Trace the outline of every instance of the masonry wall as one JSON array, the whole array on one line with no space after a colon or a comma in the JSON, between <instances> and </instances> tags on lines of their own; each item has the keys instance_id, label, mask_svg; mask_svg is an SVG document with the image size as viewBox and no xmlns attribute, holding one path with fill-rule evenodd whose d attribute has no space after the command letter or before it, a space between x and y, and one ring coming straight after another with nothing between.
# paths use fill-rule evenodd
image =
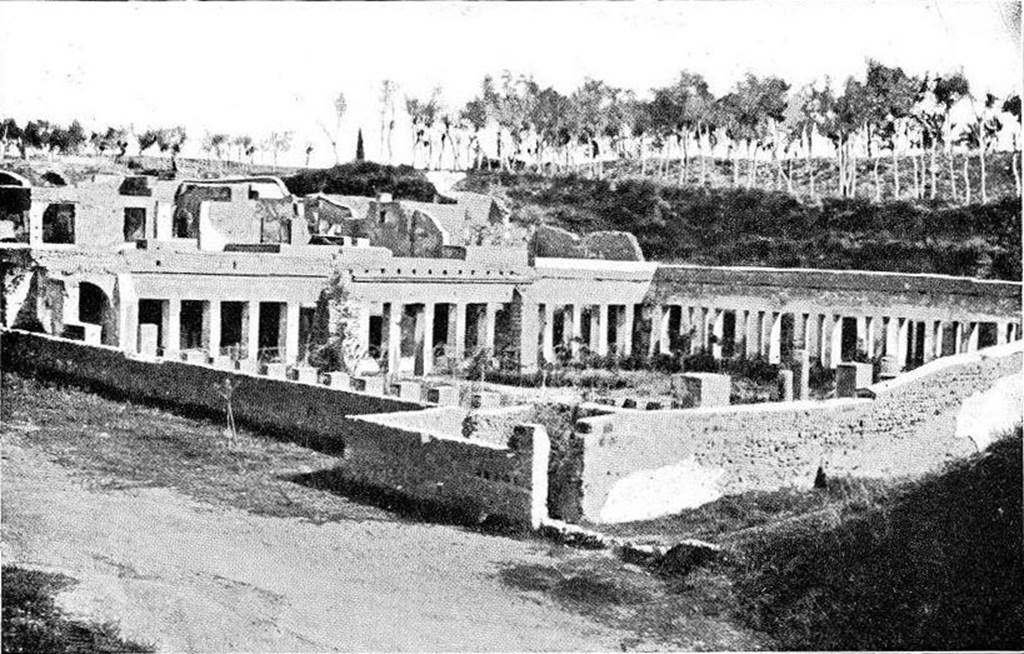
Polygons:
<instances>
[{"instance_id":1,"label":"masonry wall","mask_svg":"<svg viewBox=\"0 0 1024 654\"><path fill-rule=\"evenodd\" d=\"M315 437L323 449L340 455L338 474L345 480L381 487L418 499L445 504L521 524L536 524L539 509L534 498L535 487L546 497L546 472L541 480L533 471L534 447L539 448L538 466L547 471L547 435L535 434L533 428L521 428L501 446L476 440L453 439L443 435L430 436L428 430L395 428L358 417L391 412L412 412L425 409L427 405L322 386L216 369L209 366L162 360L145 360L128 357L114 347L94 346L50 336L19 331L1 331L4 367L103 387L134 398L161 401L180 407L221 413L226 403L217 391L227 380L233 384L232 407L236 419L243 424Z\"/></svg>"},{"instance_id":2,"label":"masonry wall","mask_svg":"<svg viewBox=\"0 0 1024 654\"><path fill-rule=\"evenodd\" d=\"M688 478L663 486L662 490L710 501L709 493L718 496L753 490L771 490L788 486L811 487L820 466L827 474L884 477L918 474L974 451L973 442L956 434L956 417L966 397L991 387L997 380L1021 371L1020 343L942 359L895 380L872 388L877 398L750 405L725 408L660 411L622 411L577 421L577 432L584 444L579 508L586 520L609 520L609 500L627 486L642 488L642 478L670 474L672 465ZM615 522L623 518L621 511L616 511ZM644 502L654 501L649 493Z\"/></svg>"}]
</instances>

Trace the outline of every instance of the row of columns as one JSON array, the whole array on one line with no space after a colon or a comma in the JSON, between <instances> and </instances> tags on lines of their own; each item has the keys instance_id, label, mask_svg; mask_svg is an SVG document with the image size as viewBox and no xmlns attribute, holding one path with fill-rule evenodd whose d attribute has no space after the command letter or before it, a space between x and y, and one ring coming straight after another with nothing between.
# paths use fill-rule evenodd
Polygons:
<instances>
[{"instance_id":1,"label":"row of columns","mask_svg":"<svg viewBox=\"0 0 1024 654\"><path fill-rule=\"evenodd\" d=\"M560 346L569 352L574 359L580 358L584 343L590 352L602 357L612 352L625 357L632 355L635 309L635 305L611 305L607 304L585 305L580 304L560 305L546 303L538 305L527 305L524 309L524 314L535 314L539 309L541 316L541 351L544 361L554 361L557 357L556 348ZM562 318L562 330L560 342L555 343L555 332L556 314ZM609 343L609 326L614 320L616 337L614 342ZM523 335L524 353L528 342L535 342L536 336L531 337L528 333ZM589 317L588 334L583 333L584 311Z\"/></svg>"},{"instance_id":2,"label":"row of columns","mask_svg":"<svg viewBox=\"0 0 1024 654\"><path fill-rule=\"evenodd\" d=\"M416 374L432 374L435 365L433 334L438 304L443 304L448 312L448 331L445 344L452 357L459 360L466 356L468 309L471 305L482 306L482 310L477 320L476 344L492 353L495 349L496 329L496 316L502 305L498 303L403 303L393 302L384 304L383 312L386 319L388 368L392 371L400 370L401 361L402 325L407 306L415 307L414 348ZM363 302L360 309L360 327L358 331L361 350L369 351L371 305Z\"/></svg>"},{"instance_id":3,"label":"row of columns","mask_svg":"<svg viewBox=\"0 0 1024 654\"><path fill-rule=\"evenodd\" d=\"M281 302L278 326L278 346L281 360L287 363L294 363L299 359L300 341L300 318L301 304L293 302ZM221 355L222 330L222 301L205 299L202 303L202 324L199 348L215 357ZM179 299L160 300L161 318L162 346L165 351L178 351L182 348L182 305L185 300ZM260 325L260 301L248 301L242 303L241 324L241 347L249 360L259 359Z\"/></svg>"},{"instance_id":4,"label":"row of columns","mask_svg":"<svg viewBox=\"0 0 1024 654\"><path fill-rule=\"evenodd\" d=\"M742 353L749 357L766 356L770 362L779 363L783 347L782 336L784 315L791 317L791 347L808 350L812 358L827 367L833 367L842 360L844 318L855 320L856 346L865 356L894 355L901 364L913 362L916 353L920 351L922 363L944 355L978 350L982 323L950 321L886 315L852 316L830 313L789 313L767 310L734 310L711 307L674 305L679 317L678 332L682 335L690 335L690 353L704 349L717 358L722 358L725 335L725 316L727 312L733 315L733 342L736 354ZM649 354L671 352L671 305L651 307L652 333ZM995 323L995 344L1003 344L1021 338L1021 324L1007 321ZM948 341L945 330L952 330L953 345L948 353L944 348Z\"/></svg>"}]
</instances>

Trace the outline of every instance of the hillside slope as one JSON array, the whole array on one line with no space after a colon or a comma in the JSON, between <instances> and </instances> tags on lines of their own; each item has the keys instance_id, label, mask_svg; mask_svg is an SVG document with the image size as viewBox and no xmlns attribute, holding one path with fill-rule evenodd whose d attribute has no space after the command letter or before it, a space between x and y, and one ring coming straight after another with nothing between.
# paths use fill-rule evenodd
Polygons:
<instances>
[{"instance_id":1,"label":"hillside slope","mask_svg":"<svg viewBox=\"0 0 1024 654\"><path fill-rule=\"evenodd\" d=\"M496 194L513 209L513 219L523 224L550 223L580 233L611 229L630 231L636 235L648 259L708 265L742 265L877 270L958 275L984 278L1018 280L1021 276L1021 204L1017 198L1005 198L988 204L961 206L942 203L872 202L866 199L825 198L816 204L804 204L789 194L754 189L681 187L646 178L596 179L573 175L549 177L528 173L475 172L458 185L461 189Z\"/></svg>"}]
</instances>

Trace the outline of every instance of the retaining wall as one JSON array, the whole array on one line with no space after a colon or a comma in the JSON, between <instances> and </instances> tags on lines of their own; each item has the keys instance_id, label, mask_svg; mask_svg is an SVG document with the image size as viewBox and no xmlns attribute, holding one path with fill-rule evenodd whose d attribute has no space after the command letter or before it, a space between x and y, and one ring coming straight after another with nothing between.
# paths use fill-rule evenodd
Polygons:
<instances>
[{"instance_id":1,"label":"retaining wall","mask_svg":"<svg viewBox=\"0 0 1024 654\"><path fill-rule=\"evenodd\" d=\"M313 384L218 369L206 365L175 361L132 358L118 349L17 330L0 330L4 367L102 387L135 398L165 402L182 408L223 413L226 402L218 391L227 379L233 383L232 408L237 421L248 425L315 437L324 450L340 455L338 471L342 479L388 489L416 499L449 504L458 509L493 516L511 523L539 525L547 494L548 439L542 427L521 426L501 445L477 440L459 439L416 427L400 428L359 418L374 414L421 411L428 405ZM428 427L433 420L428 417L423 421Z\"/></svg>"},{"instance_id":2,"label":"retaining wall","mask_svg":"<svg viewBox=\"0 0 1024 654\"><path fill-rule=\"evenodd\" d=\"M772 490L787 486L811 487L820 466L828 475L886 477L921 473L975 450L972 440L955 434L959 408L968 396L990 387L999 379L1021 371L1021 342L1011 345L940 359L896 380L871 387L876 398L748 405L724 408L657 411L622 411L578 421L576 430L583 443L580 501L580 511L587 520L608 522L651 517L655 506L666 513L701 505L723 495L753 490Z\"/></svg>"}]
</instances>

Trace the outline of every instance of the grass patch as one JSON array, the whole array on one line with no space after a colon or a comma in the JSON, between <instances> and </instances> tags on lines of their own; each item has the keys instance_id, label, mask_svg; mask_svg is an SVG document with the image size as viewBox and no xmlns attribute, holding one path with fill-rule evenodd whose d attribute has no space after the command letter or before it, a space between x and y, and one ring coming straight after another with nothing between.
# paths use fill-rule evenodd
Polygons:
<instances>
[{"instance_id":1,"label":"grass patch","mask_svg":"<svg viewBox=\"0 0 1024 654\"><path fill-rule=\"evenodd\" d=\"M724 497L694 509L655 519L599 526L601 530L612 535L640 539L675 541L685 538L701 538L715 541L725 538L734 538L743 531L793 518L842 509L847 512L869 509L881 498L891 493L892 483L881 480L845 477L829 479L826 488L808 490L791 487L773 491L753 491Z\"/></svg>"},{"instance_id":2,"label":"grass patch","mask_svg":"<svg viewBox=\"0 0 1024 654\"><path fill-rule=\"evenodd\" d=\"M742 619L752 627L772 633L786 649L1024 649L1024 555L1022 551L1021 438L1019 430L1015 436L997 442L985 452L916 481L895 486L872 506L857 504L840 508L838 519L790 521L747 536L737 549L734 574Z\"/></svg>"},{"instance_id":3,"label":"grass patch","mask_svg":"<svg viewBox=\"0 0 1024 654\"><path fill-rule=\"evenodd\" d=\"M54 595L75 582L67 576L5 565L2 569L2 590L3 598L2 621L2 650L4 654L25 653L72 654L130 652L153 652L156 648L120 638L117 628L111 624L95 624L70 619L54 604Z\"/></svg>"},{"instance_id":4,"label":"grass patch","mask_svg":"<svg viewBox=\"0 0 1024 654\"><path fill-rule=\"evenodd\" d=\"M151 406L111 399L76 388L5 373L2 380L2 417L5 427L61 464L88 474L88 483L113 488L126 485L172 487L200 501L231 506L257 514L275 517L299 517L317 523L339 520L395 519L372 505L350 502L340 496L293 483L284 477L336 466L339 459L265 434L240 429L238 441L229 448L225 432L226 424L174 414Z\"/></svg>"},{"instance_id":5,"label":"grass patch","mask_svg":"<svg viewBox=\"0 0 1024 654\"><path fill-rule=\"evenodd\" d=\"M729 578L716 571L701 570L699 581L663 579L653 576L608 556L570 555L555 565L517 564L502 568L497 575L502 583L523 593L544 595L566 610L581 614L613 628L632 632L633 636L622 643L623 650L641 648L654 642L668 644L677 649L705 651L752 650L770 648L773 644L764 635L738 625L728 615L733 597Z\"/></svg>"}]
</instances>

